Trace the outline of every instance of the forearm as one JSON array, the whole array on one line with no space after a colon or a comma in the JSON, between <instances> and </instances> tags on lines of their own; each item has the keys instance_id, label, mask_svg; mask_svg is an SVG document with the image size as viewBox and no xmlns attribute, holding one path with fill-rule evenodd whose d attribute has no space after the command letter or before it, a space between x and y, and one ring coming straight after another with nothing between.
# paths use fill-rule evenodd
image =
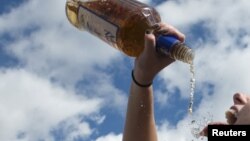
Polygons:
<instances>
[{"instance_id":1,"label":"forearm","mask_svg":"<svg viewBox=\"0 0 250 141\"><path fill-rule=\"evenodd\" d=\"M153 90L152 86L146 87L147 88L140 87L136 84L133 81L131 84L130 93L127 110L126 122L124 132L124 136L123 141L157 141L156 128L155 129L154 111L153 94Z\"/></svg>"},{"instance_id":2,"label":"forearm","mask_svg":"<svg viewBox=\"0 0 250 141\"><path fill-rule=\"evenodd\" d=\"M171 64L175 60L167 56L163 56L155 51L155 47L156 43L154 34L150 33L151 32L146 32L145 37L145 46L142 53L135 59L134 70L134 76L132 75L133 80L131 84L128 104L127 111L125 126L123 137L123 141L157 141L157 135L154 116L153 90L153 86L148 84L151 84L156 75L163 69L167 66ZM174 34L178 33L172 28L167 29L167 25L163 24L159 24L160 28L155 31L155 33L163 31L168 31ZM182 37L181 35L177 37ZM181 39L184 40L184 37Z\"/></svg>"}]
</instances>

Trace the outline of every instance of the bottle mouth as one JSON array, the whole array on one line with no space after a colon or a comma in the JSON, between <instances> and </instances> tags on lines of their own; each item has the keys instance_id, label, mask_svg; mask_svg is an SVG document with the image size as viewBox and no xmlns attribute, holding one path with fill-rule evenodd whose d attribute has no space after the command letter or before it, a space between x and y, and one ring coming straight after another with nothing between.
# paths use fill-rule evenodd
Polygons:
<instances>
[{"instance_id":1,"label":"bottle mouth","mask_svg":"<svg viewBox=\"0 0 250 141\"><path fill-rule=\"evenodd\" d=\"M195 55L194 51L190 48L183 44L181 44L181 45L177 47L177 48L172 55L172 58L176 60L179 60L185 63L192 64L194 59Z\"/></svg>"},{"instance_id":2,"label":"bottle mouth","mask_svg":"<svg viewBox=\"0 0 250 141\"><path fill-rule=\"evenodd\" d=\"M186 62L190 64L192 64L194 59L195 55L194 51L191 49L189 49L186 54L186 58L185 56L186 60Z\"/></svg>"}]
</instances>

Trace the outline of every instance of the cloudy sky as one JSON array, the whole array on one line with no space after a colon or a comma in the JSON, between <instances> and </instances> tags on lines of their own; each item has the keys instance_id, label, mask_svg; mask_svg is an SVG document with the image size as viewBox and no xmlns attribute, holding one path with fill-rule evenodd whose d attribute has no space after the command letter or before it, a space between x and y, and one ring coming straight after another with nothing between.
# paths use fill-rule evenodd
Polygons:
<instances>
[{"instance_id":1,"label":"cloudy sky","mask_svg":"<svg viewBox=\"0 0 250 141\"><path fill-rule=\"evenodd\" d=\"M0 141L121 141L127 103L128 93L131 79L130 75L134 58L130 58L88 33L76 29L69 23L65 14L65 0L0 0ZM191 128L200 126L206 119L213 120L224 120L224 112L233 104L232 95L236 92L250 93L250 67L249 63L250 57L250 8L250 0L171 0L167 1L157 0L139 0L155 7L161 15L162 21L172 24L183 32L186 36L186 43L195 50L196 55L194 59L196 84L194 110L193 116L188 115L187 110L189 102L190 81L189 65L177 61L163 70L154 81L155 101L155 112L159 141L190 141L193 137L191 133ZM190 120L196 120L195 125L190 125Z\"/></svg>"}]
</instances>

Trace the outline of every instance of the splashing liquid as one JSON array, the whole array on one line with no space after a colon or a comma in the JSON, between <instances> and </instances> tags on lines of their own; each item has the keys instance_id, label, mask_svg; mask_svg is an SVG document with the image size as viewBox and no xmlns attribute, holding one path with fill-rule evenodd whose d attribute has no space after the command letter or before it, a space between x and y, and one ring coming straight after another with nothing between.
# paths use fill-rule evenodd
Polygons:
<instances>
[{"instance_id":1,"label":"splashing liquid","mask_svg":"<svg viewBox=\"0 0 250 141\"><path fill-rule=\"evenodd\" d=\"M203 114L204 116L202 118L194 120L195 119L192 119L189 125L190 130L191 128L191 133L193 137L193 139L191 141L197 140L196 141L200 140L204 140L204 137L200 136L200 133L204 127L206 127L209 123L213 121L213 116L209 111L207 114Z\"/></svg>"}]
</instances>

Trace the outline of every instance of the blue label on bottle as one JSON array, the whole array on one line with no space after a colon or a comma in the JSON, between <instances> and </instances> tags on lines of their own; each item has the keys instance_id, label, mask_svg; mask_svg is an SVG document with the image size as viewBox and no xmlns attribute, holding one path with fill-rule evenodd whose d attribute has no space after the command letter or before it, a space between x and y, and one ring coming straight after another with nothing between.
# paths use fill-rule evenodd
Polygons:
<instances>
[{"instance_id":1,"label":"blue label on bottle","mask_svg":"<svg viewBox=\"0 0 250 141\"><path fill-rule=\"evenodd\" d=\"M156 47L157 51L158 51L167 55L169 55L171 48L175 46L174 45L180 42L176 37L172 36L161 35L157 37L156 42Z\"/></svg>"}]
</instances>

